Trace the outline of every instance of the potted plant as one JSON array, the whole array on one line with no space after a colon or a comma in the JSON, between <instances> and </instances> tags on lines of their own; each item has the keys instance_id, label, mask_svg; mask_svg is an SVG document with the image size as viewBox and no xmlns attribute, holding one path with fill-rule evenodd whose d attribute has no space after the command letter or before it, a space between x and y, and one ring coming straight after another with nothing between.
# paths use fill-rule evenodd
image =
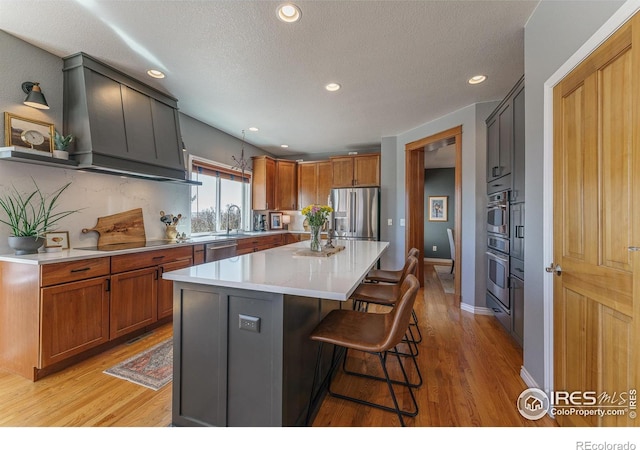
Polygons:
<instances>
[{"instance_id":1,"label":"potted plant","mask_svg":"<svg viewBox=\"0 0 640 450\"><path fill-rule=\"evenodd\" d=\"M71 134L64 136L62 135L55 129L53 138L54 142L54 149L53 156L57 158L64 159L68 159L69 155L67 148L73 142L74 136Z\"/></svg>"},{"instance_id":2,"label":"potted plant","mask_svg":"<svg viewBox=\"0 0 640 450\"><path fill-rule=\"evenodd\" d=\"M0 218L0 223L10 226L11 234L8 239L9 246L14 249L16 255L20 255L36 253L44 243L44 234L54 229L57 222L78 210L59 212L55 211L59 197L69 186L70 182L55 191L50 196L45 196L41 191L34 180L35 190L27 194L20 194L16 188L12 186L12 191L0 198L0 208L6 213L7 219Z\"/></svg>"}]
</instances>

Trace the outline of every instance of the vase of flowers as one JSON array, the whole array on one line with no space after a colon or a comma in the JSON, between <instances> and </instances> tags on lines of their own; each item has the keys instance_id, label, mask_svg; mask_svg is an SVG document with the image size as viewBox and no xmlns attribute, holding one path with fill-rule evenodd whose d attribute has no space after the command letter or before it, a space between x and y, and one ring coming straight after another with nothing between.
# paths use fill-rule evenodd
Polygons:
<instances>
[{"instance_id":1,"label":"vase of flowers","mask_svg":"<svg viewBox=\"0 0 640 450\"><path fill-rule=\"evenodd\" d=\"M310 247L312 251L321 251L322 249L320 242L320 231L327 220L329 215L333 210L330 206L312 204L302 209L302 214L306 216L311 232L311 238Z\"/></svg>"}]
</instances>

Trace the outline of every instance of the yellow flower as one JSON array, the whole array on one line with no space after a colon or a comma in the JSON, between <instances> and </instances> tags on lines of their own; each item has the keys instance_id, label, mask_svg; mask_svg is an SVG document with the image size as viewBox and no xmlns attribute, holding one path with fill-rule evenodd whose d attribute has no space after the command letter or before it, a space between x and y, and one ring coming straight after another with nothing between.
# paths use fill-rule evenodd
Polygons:
<instances>
[{"instance_id":1,"label":"yellow flower","mask_svg":"<svg viewBox=\"0 0 640 450\"><path fill-rule=\"evenodd\" d=\"M330 206L326 205L321 205L311 204L302 209L302 214L306 216L308 220L310 226L323 226L330 213L334 211Z\"/></svg>"}]
</instances>

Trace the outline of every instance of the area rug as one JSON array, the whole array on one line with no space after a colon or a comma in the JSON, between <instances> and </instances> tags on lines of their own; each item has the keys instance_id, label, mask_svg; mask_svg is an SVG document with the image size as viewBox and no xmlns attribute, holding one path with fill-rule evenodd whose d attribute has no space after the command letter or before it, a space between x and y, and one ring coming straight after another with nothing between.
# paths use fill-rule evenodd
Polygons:
<instances>
[{"instance_id":1,"label":"area rug","mask_svg":"<svg viewBox=\"0 0 640 450\"><path fill-rule=\"evenodd\" d=\"M454 274L450 273L451 269L451 266L445 266L435 265L434 268L440 282L445 293L450 294L455 294L454 285Z\"/></svg>"},{"instance_id":2,"label":"area rug","mask_svg":"<svg viewBox=\"0 0 640 450\"><path fill-rule=\"evenodd\" d=\"M173 370L173 352L172 339L170 338L104 371L104 373L129 381L154 390L160 389L172 380Z\"/></svg>"}]
</instances>

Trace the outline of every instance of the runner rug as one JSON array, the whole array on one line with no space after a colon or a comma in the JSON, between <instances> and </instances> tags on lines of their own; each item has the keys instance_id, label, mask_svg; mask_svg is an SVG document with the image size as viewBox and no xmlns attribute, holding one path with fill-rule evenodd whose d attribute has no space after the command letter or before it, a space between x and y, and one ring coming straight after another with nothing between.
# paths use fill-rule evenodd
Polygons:
<instances>
[{"instance_id":1,"label":"runner rug","mask_svg":"<svg viewBox=\"0 0 640 450\"><path fill-rule=\"evenodd\" d=\"M172 338L170 338L104 371L104 373L129 381L154 390L160 389L172 380L173 370L173 353Z\"/></svg>"},{"instance_id":2,"label":"runner rug","mask_svg":"<svg viewBox=\"0 0 640 450\"><path fill-rule=\"evenodd\" d=\"M444 292L448 294L452 294L455 292L454 287L454 276L450 273L451 269L451 266L445 266L435 265L434 268Z\"/></svg>"}]
</instances>

